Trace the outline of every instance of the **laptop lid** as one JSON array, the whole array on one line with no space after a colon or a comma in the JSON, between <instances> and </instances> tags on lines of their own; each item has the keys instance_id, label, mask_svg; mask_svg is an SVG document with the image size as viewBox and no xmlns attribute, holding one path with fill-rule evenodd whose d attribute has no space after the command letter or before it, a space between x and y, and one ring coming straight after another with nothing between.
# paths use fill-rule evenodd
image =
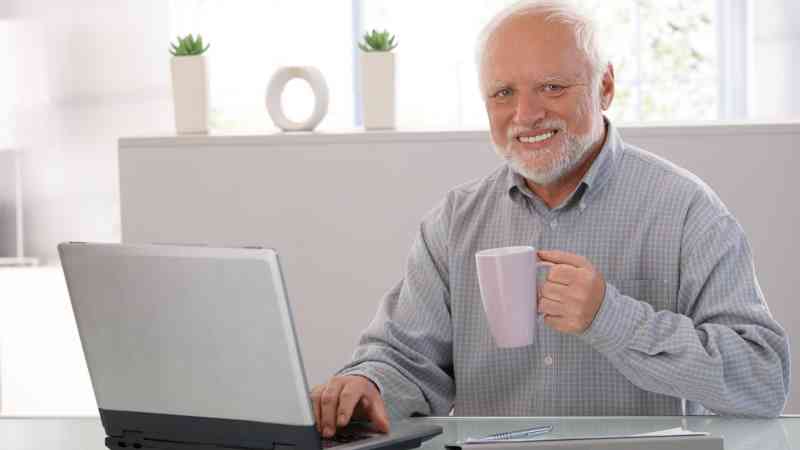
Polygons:
<instances>
[{"instance_id":1,"label":"laptop lid","mask_svg":"<svg viewBox=\"0 0 800 450\"><path fill-rule=\"evenodd\" d=\"M242 436L252 440L250 447L266 444L258 433L319 444L303 369L277 256L273 250L257 248L215 248L196 246L65 243L58 247L82 344L100 413L108 436L149 432L153 438L242 446ZM237 437L234 442L228 442L230 436Z\"/></svg>"},{"instance_id":2,"label":"laptop lid","mask_svg":"<svg viewBox=\"0 0 800 450\"><path fill-rule=\"evenodd\" d=\"M263 248L217 248L198 246L65 243L58 247L82 344L109 448L187 449L274 448L281 446L309 449L322 449L322 442L316 430L303 366L277 252ZM395 423L389 435L378 435L337 446L343 450L398 449L418 447L422 441L442 432L436 425Z\"/></svg>"}]
</instances>

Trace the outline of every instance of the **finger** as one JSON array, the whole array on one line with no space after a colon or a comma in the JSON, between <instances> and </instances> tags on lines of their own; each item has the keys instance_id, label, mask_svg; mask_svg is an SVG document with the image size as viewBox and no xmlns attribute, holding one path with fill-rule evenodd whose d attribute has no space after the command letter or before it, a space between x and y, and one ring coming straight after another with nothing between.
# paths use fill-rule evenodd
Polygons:
<instances>
[{"instance_id":1,"label":"finger","mask_svg":"<svg viewBox=\"0 0 800 450\"><path fill-rule=\"evenodd\" d=\"M560 330L564 329L566 321L564 318L559 316L545 315L543 319L544 324L550 328L556 330Z\"/></svg>"},{"instance_id":2,"label":"finger","mask_svg":"<svg viewBox=\"0 0 800 450\"><path fill-rule=\"evenodd\" d=\"M343 386L342 382L333 378L326 386L321 396L321 425L323 437L331 437L335 434L336 428L336 416L338 408L339 398Z\"/></svg>"},{"instance_id":3,"label":"finger","mask_svg":"<svg viewBox=\"0 0 800 450\"><path fill-rule=\"evenodd\" d=\"M561 317L565 315L567 311L566 307L563 303L555 301L547 297L543 297L539 299L538 312L546 316L554 316Z\"/></svg>"},{"instance_id":4,"label":"finger","mask_svg":"<svg viewBox=\"0 0 800 450\"><path fill-rule=\"evenodd\" d=\"M321 423L321 396L322 386L317 386L313 388L310 396L312 401L313 410L315 418L315 423L317 431L321 433L322 432Z\"/></svg>"},{"instance_id":5,"label":"finger","mask_svg":"<svg viewBox=\"0 0 800 450\"><path fill-rule=\"evenodd\" d=\"M537 253L541 261L545 261L560 264L566 264L577 268L592 267L591 263L584 257L573 253L556 250L542 250Z\"/></svg>"},{"instance_id":6,"label":"finger","mask_svg":"<svg viewBox=\"0 0 800 450\"><path fill-rule=\"evenodd\" d=\"M390 424L387 411L386 410L385 405L379 393L375 392L365 399L366 403L365 408L367 411L369 419L378 430L384 433L388 433L390 430Z\"/></svg>"},{"instance_id":7,"label":"finger","mask_svg":"<svg viewBox=\"0 0 800 450\"><path fill-rule=\"evenodd\" d=\"M365 389L363 383L355 382L352 380L346 383L340 394L337 415L337 427L344 427L349 423L356 407L363 397Z\"/></svg>"},{"instance_id":8,"label":"finger","mask_svg":"<svg viewBox=\"0 0 800 450\"><path fill-rule=\"evenodd\" d=\"M571 288L565 285L551 282L548 281L542 284L540 292L541 292L541 297L545 297L557 302L564 302L569 300L570 296L570 292Z\"/></svg>"},{"instance_id":9,"label":"finger","mask_svg":"<svg viewBox=\"0 0 800 450\"><path fill-rule=\"evenodd\" d=\"M571 284L571 281L575 279L576 273L578 269L573 266L564 264L554 264L552 268L548 272L546 280L565 285Z\"/></svg>"}]
</instances>

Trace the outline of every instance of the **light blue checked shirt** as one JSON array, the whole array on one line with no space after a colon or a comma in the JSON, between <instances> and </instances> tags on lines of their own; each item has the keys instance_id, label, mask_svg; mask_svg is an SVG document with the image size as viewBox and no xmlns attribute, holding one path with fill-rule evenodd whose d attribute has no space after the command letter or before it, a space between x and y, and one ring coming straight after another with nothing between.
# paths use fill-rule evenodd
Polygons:
<instances>
[{"instance_id":1,"label":"light blue checked shirt","mask_svg":"<svg viewBox=\"0 0 800 450\"><path fill-rule=\"evenodd\" d=\"M378 385L392 418L414 415L447 415L453 407L455 415L507 416L724 414L773 417L782 411L789 390L790 364L787 335L769 312L755 275L751 251L741 227L713 191L693 174L643 150L624 143L613 126L608 123L606 143L575 192L561 206L550 209L526 187L523 179L504 165L486 177L453 189L424 219L410 253L404 278L385 296L374 319L362 335L352 361L339 373L366 375ZM586 256L607 280L605 298L591 326L580 336L559 333L545 326L539 317L534 345L506 350L495 347L481 303L474 256L481 249L519 245L562 250Z\"/></svg>"}]
</instances>

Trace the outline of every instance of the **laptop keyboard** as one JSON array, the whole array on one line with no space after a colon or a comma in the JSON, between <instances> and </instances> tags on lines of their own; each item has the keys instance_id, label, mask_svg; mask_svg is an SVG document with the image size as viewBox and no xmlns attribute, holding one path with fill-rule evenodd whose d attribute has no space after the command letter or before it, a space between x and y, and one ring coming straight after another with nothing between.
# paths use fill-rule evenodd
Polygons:
<instances>
[{"instance_id":1,"label":"laptop keyboard","mask_svg":"<svg viewBox=\"0 0 800 450\"><path fill-rule=\"evenodd\" d=\"M375 435L375 433L369 430L362 425L356 425L354 426L348 426L338 430L336 434L331 438L322 438L322 448L331 448L340 445L367 439Z\"/></svg>"}]
</instances>

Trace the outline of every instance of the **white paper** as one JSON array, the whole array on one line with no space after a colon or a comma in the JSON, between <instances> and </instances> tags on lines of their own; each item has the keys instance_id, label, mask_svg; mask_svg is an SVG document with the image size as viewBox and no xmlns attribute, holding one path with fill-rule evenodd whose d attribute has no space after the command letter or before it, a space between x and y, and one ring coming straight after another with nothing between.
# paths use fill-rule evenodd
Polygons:
<instances>
[{"instance_id":1,"label":"white paper","mask_svg":"<svg viewBox=\"0 0 800 450\"><path fill-rule=\"evenodd\" d=\"M685 436L706 435L710 434L706 432L697 432L689 430L684 429L679 427L668 429L645 433L631 435L631 437L651 437L674 436Z\"/></svg>"}]
</instances>

